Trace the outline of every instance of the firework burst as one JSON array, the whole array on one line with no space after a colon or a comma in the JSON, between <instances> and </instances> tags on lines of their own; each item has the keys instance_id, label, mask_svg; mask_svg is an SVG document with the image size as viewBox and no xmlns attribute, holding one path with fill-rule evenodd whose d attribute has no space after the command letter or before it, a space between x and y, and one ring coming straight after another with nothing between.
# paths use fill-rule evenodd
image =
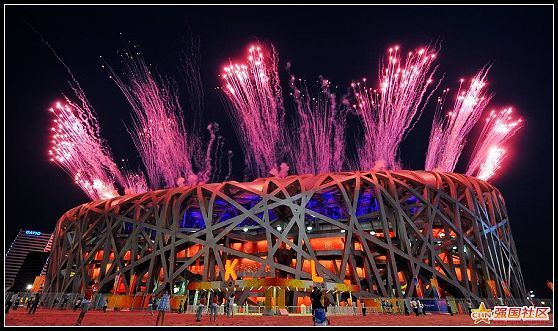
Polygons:
<instances>
[{"instance_id":1,"label":"firework burst","mask_svg":"<svg viewBox=\"0 0 558 331\"><path fill-rule=\"evenodd\" d=\"M99 127L96 119L89 109L84 109L68 100L64 104L58 103L48 110L55 116L53 121L51 143L48 153L51 161L55 163L67 172L73 178L75 182L92 200L105 199L119 196L115 185L115 181L124 181L115 163L105 142L99 135Z\"/></svg>"},{"instance_id":2,"label":"firework burst","mask_svg":"<svg viewBox=\"0 0 558 331\"><path fill-rule=\"evenodd\" d=\"M254 175L261 177L268 175L271 170L276 168L281 158L283 143L284 113L282 91L279 82L277 67L278 58L273 48L269 57L264 56L264 52L260 46L251 46L249 50L247 62L243 63L231 63L225 67L222 75L223 83L222 89L227 97L230 106L228 110L235 125L235 129L245 153L247 166Z\"/></svg>"},{"instance_id":3,"label":"firework burst","mask_svg":"<svg viewBox=\"0 0 558 331\"><path fill-rule=\"evenodd\" d=\"M199 140L189 137L185 127L182 109L178 100L178 95L174 84L168 79L160 75L152 73L139 52L126 51L122 54L124 73L121 77L108 65L102 66L108 68L110 76L121 90L130 104L133 111L133 124L129 132L140 155L145 167L150 186L154 189L174 187L179 178L187 178L190 184L197 182L198 177L194 172L190 159L191 155L190 151L199 149Z\"/></svg>"},{"instance_id":4,"label":"firework burst","mask_svg":"<svg viewBox=\"0 0 558 331\"><path fill-rule=\"evenodd\" d=\"M512 118L512 108L505 108L498 112L493 110L488 117L477 142L468 166L467 175L474 175L479 178L485 180L492 178L500 167L503 160L506 155L506 151L503 147L505 142L510 138L523 126L523 119L516 119Z\"/></svg>"},{"instance_id":5,"label":"firework burst","mask_svg":"<svg viewBox=\"0 0 558 331\"><path fill-rule=\"evenodd\" d=\"M291 75L290 85L296 109L296 115L297 127L294 131L291 146L291 161L297 174L316 174L335 171L341 171L345 161L345 145L346 111L344 105L339 106L336 101L336 96L330 90L330 82L320 76L320 90L318 95L314 97L309 94L306 84L301 80L296 80L295 76Z\"/></svg>"},{"instance_id":6,"label":"firework burst","mask_svg":"<svg viewBox=\"0 0 558 331\"><path fill-rule=\"evenodd\" d=\"M359 155L360 168L364 170L373 169L399 169L400 165L397 154L399 146L420 116L425 104L433 92L428 93L436 68L434 62L436 55L434 50L430 46L407 53L406 60L402 61L398 46L388 49L388 59L379 67L379 85L377 89L368 88L364 78L362 82L350 84L356 101L353 106L361 119L364 129L364 140L360 148Z\"/></svg>"},{"instance_id":7,"label":"firework burst","mask_svg":"<svg viewBox=\"0 0 558 331\"><path fill-rule=\"evenodd\" d=\"M449 89L444 90L443 96L439 98L430 136L428 149L425 164L425 170L450 172L454 171L456 165L466 142L466 138L468 134L477 122L486 106L492 97L486 90L486 78L489 68L482 68L471 81L468 88L463 87L464 79L461 79L454 105L448 113L444 115L444 105Z\"/></svg>"}]
</instances>

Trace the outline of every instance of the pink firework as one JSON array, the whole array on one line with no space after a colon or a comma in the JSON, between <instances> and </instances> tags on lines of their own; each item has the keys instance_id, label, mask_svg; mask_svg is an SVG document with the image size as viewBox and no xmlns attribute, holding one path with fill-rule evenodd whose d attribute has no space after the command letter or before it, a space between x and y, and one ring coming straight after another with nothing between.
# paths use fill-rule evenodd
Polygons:
<instances>
[{"instance_id":1,"label":"pink firework","mask_svg":"<svg viewBox=\"0 0 558 331\"><path fill-rule=\"evenodd\" d=\"M52 130L51 145L48 152L50 159L67 172L89 197L93 200L112 198L119 195L114 182L123 180L110 154L109 150L104 141L100 136L98 122L90 111L86 110L67 100L66 104L58 103L49 110L55 117Z\"/></svg>"},{"instance_id":2,"label":"pink firework","mask_svg":"<svg viewBox=\"0 0 558 331\"><path fill-rule=\"evenodd\" d=\"M123 79L119 76L107 65L110 75L127 99L133 110L133 130L129 130L138 151L145 167L150 186L154 189L174 187L179 178L187 178L189 183L198 179L193 170L190 157L192 150L197 150L198 141L189 137L185 127L182 109L178 100L178 94L173 84L167 79L151 72L140 53L128 51L123 56L124 72Z\"/></svg>"},{"instance_id":3,"label":"pink firework","mask_svg":"<svg viewBox=\"0 0 558 331\"><path fill-rule=\"evenodd\" d=\"M268 175L270 170L275 169L280 162L283 142L284 114L283 101L278 77L277 64L278 60L275 52L272 48L270 56L264 56L264 52L260 46L253 46L249 48L247 63L231 63L224 68L224 72L221 76L224 82L223 89L230 105L229 112L235 125L235 129L245 153L247 164L253 175L260 177Z\"/></svg>"},{"instance_id":4,"label":"pink firework","mask_svg":"<svg viewBox=\"0 0 558 331\"><path fill-rule=\"evenodd\" d=\"M297 125L291 146L291 157L296 173L301 174L316 174L335 171L341 171L345 160L345 143L346 113L344 105L339 106L336 101L336 96L330 90L330 82L320 76L321 87L318 96L310 96L306 84L299 79L298 83L294 76L291 76L290 85L297 112Z\"/></svg>"},{"instance_id":5,"label":"pink firework","mask_svg":"<svg viewBox=\"0 0 558 331\"><path fill-rule=\"evenodd\" d=\"M503 147L505 142L510 138L523 126L523 119L516 119L512 118L512 108L505 108L498 112L493 110L488 117L481 133L479 137L468 166L467 175L474 175L480 179L487 180L492 177L500 167L507 151Z\"/></svg>"},{"instance_id":6,"label":"pink firework","mask_svg":"<svg viewBox=\"0 0 558 331\"><path fill-rule=\"evenodd\" d=\"M464 79L461 79L455 102L452 109L444 116L444 102L448 93L449 89L444 90L443 97L439 98L436 112L431 131L425 165L425 170L432 171L440 171L453 172L466 142L466 138L468 134L477 122L486 106L492 97L486 90L486 78L489 68L482 68L475 76L466 90L463 88Z\"/></svg>"},{"instance_id":7,"label":"pink firework","mask_svg":"<svg viewBox=\"0 0 558 331\"><path fill-rule=\"evenodd\" d=\"M402 61L398 46L389 49L387 61L379 67L379 85L377 89L366 87L366 79L361 83L355 83L351 85L356 102L353 106L357 112L364 127L364 140L359 150L360 161L360 168L364 170L373 169L400 169L398 158L398 147L419 118L432 92L428 93L430 84L437 67L433 65L436 55L434 50L430 47L425 47L408 53L406 59Z\"/></svg>"},{"instance_id":8,"label":"pink firework","mask_svg":"<svg viewBox=\"0 0 558 331\"><path fill-rule=\"evenodd\" d=\"M150 190L144 173L140 170L136 171L131 171L127 169L122 169L123 184L125 194L137 194L146 192Z\"/></svg>"}]
</instances>

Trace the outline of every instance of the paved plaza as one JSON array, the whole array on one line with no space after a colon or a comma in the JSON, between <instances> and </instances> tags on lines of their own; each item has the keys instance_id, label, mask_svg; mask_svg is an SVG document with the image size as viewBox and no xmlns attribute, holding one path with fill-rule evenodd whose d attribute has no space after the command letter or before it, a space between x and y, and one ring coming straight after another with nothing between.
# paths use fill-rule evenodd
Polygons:
<instances>
[{"instance_id":1,"label":"paved plaza","mask_svg":"<svg viewBox=\"0 0 558 331\"><path fill-rule=\"evenodd\" d=\"M353 316L328 316L333 326L396 326L400 325L435 326L474 326L473 320L468 315L456 315L452 316L436 314L423 317L396 315L372 314L365 317L361 315ZM204 315L201 322L196 322L194 314L187 314L167 313L165 317L165 325L170 326L297 326L312 326L312 316L283 316L239 315L229 318L219 315L216 322L209 322L209 315ZM10 311L5 317L5 326L69 326L74 324L80 311L64 310L38 309L36 315L28 315L26 309L22 307L15 311ZM108 311L104 313L100 311L89 311L83 321L82 326L155 326L157 312L152 316L146 315L145 311ZM549 321L529 322L490 322L492 326L513 325L542 325L551 326L553 321L552 314ZM481 322L480 326L487 326Z\"/></svg>"}]
</instances>

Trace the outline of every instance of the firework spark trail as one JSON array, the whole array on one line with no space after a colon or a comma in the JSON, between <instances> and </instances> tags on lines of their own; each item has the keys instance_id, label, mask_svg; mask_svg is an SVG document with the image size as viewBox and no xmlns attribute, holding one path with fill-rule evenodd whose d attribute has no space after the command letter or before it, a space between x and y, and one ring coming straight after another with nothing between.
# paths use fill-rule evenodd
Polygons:
<instances>
[{"instance_id":1,"label":"firework spark trail","mask_svg":"<svg viewBox=\"0 0 558 331\"><path fill-rule=\"evenodd\" d=\"M211 181L214 182L218 181L221 175L221 166L220 166L223 160L223 155L224 139L221 135L217 138L216 147L214 153L213 160L214 162L213 169L215 169L214 173L212 174Z\"/></svg>"},{"instance_id":2,"label":"firework spark trail","mask_svg":"<svg viewBox=\"0 0 558 331\"><path fill-rule=\"evenodd\" d=\"M356 102L353 106L358 113L364 127L364 140L359 149L360 165L361 170L378 169L400 169L398 158L398 147L419 118L434 89L428 94L429 87L437 67L432 66L436 55L434 50L430 46L409 53L403 63L397 46L389 49L386 63L381 64L379 70L380 85L377 89L367 88L365 78L362 83L351 84Z\"/></svg>"},{"instance_id":3,"label":"firework spark trail","mask_svg":"<svg viewBox=\"0 0 558 331\"><path fill-rule=\"evenodd\" d=\"M121 171L123 179L122 185L125 189L124 190L124 194L135 194L144 193L150 190L144 173L140 170L134 171L130 170L126 167L122 167Z\"/></svg>"},{"instance_id":4,"label":"firework spark trail","mask_svg":"<svg viewBox=\"0 0 558 331\"><path fill-rule=\"evenodd\" d=\"M224 180L227 181L231 178L232 174L232 158L234 155L232 151L230 150L228 150L227 155L227 163L228 167L227 174Z\"/></svg>"},{"instance_id":5,"label":"firework spark trail","mask_svg":"<svg viewBox=\"0 0 558 331\"><path fill-rule=\"evenodd\" d=\"M465 145L467 135L474 126L480 117L484 109L492 97L487 92L485 88L486 84L486 78L489 68L483 68L475 75L466 91L462 91L464 79L461 80L456 99L452 109L447 115L443 115L443 106L448 90L444 90L444 96L438 100L437 108L431 131L425 165L425 170L450 172L454 171L455 167Z\"/></svg>"},{"instance_id":6,"label":"firework spark trail","mask_svg":"<svg viewBox=\"0 0 558 331\"><path fill-rule=\"evenodd\" d=\"M115 180L127 190L131 189L126 185L126 180L114 163L108 146L101 136L100 129L95 113L77 79L71 69L58 54L51 44L46 41L42 35L31 26L32 30L38 35L42 43L45 44L65 69L70 78L68 82L75 95L80 102L81 106L77 106L69 101L67 105L58 105L52 111L58 117L55 128L62 131L55 134L54 145L49 152L56 153L56 149L65 154L62 159L51 157L54 161L73 177L75 182L92 198L97 197L109 198L118 195L113 184L108 183ZM91 165L86 165L85 159L80 160L85 162L80 169L74 167L80 162L78 154L87 149L96 149L101 152L97 155L101 163L94 163L93 169L85 170ZM74 129L78 129L81 125L85 137L76 136ZM71 151L64 149L72 145ZM105 168L100 172L98 165ZM102 179L107 174L109 179ZM69 131L63 133L64 129ZM91 147L86 145L92 143ZM108 170L108 174L103 173ZM64 161L65 165L60 163Z\"/></svg>"},{"instance_id":7,"label":"firework spark trail","mask_svg":"<svg viewBox=\"0 0 558 331\"><path fill-rule=\"evenodd\" d=\"M492 177L500 167L505 155L506 150L503 147L505 142L510 138L523 126L523 119L512 119L512 108L505 108L498 112L493 110L488 117L475 146L466 174L471 175L476 174L475 176L483 180L487 180Z\"/></svg>"},{"instance_id":8,"label":"firework spark trail","mask_svg":"<svg viewBox=\"0 0 558 331\"><path fill-rule=\"evenodd\" d=\"M276 168L281 156L283 137L281 129L285 127L283 103L279 83L277 67L277 55L273 49L269 58L265 58L261 46L252 46L249 50L248 62L240 64L231 64L224 68L224 72L221 76L224 81L223 91L227 97L231 107L227 108L235 125L235 130L244 149L248 167L252 174L258 177L266 177L270 170Z\"/></svg>"},{"instance_id":9,"label":"firework spark trail","mask_svg":"<svg viewBox=\"0 0 558 331\"><path fill-rule=\"evenodd\" d=\"M188 182L197 180L190 159L190 150L197 148L196 140L189 137L186 130L182 111L174 85L167 79L159 75L152 74L140 53L135 51L133 52L125 52L123 56L124 71L123 78L116 74L110 66L105 65L110 73L110 78L114 80L129 102L133 111L133 129L129 131L145 166L151 189L174 187L178 178L187 178Z\"/></svg>"},{"instance_id":10,"label":"firework spark trail","mask_svg":"<svg viewBox=\"0 0 558 331\"><path fill-rule=\"evenodd\" d=\"M66 104L58 103L48 110L55 116L54 124L51 129L52 133L51 145L48 152L50 159L67 172L89 197L93 200L112 198L119 195L115 186L115 181L123 179L110 154L108 147L98 133L99 129L97 121L90 112L67 100Z\"/></svg>"},{"instance_id":11,"label":"firework spark trail","mask_svg":"<svg viewBox=\"0 0 558 331\"><path fill-rule=\"evenodd\" d=\"M198 173L198 178L200 182L207 182L211 180L212 171L212 156L211 154L212 148L218 138L216 132L220 131L219 130L219 126L216 122L212 122L206 127L210 134L210 137L205 153L204 161L205 159L205 164L202 171ZM218 146L216 149L218 150Z\"/></svg>"},{"instance_id":12,"label":"firework spark trail","mask_svg":"<svg viewBox=\"0 0 558 331\"><path fill-rule=\"evenodd\" d=\"M94 109L90 105L89 101L87 100L86 96L77 79L70 68L58 54L49 42L45 40L41 33L35 30L33 26L29 25L33 32L38 35L42 43L46 45L56 58L61 64L63 66L70 77L69 84L74 93L81 103L81 107L90 115L92 120L96 121ZM97 130L96 134L100 137L99 127L96 123L95 127Z\"/></svg>"},{"instance_id":13,"label":"firework spark trail","mask_svg":"<svg viewBox=\"0 0 558 331\"><path fill-rule=\"evenodd\" d=\"M346 112L344 108L337 105L336 96L330 90L330 82L326 79L320 77L321 88L318 97L313 97L309 94L306 84L299 79L299 87L294 75L291 75L290 85L297 112L295 135L292 139L290 151L292 163L297 174L316 174L342 170L345 159L345 144Z\"/></svg>"},{"instance_id":14,"label":"firework spark trail","mask_svg":"<svg viewBox=\"0 0 558 331\"><path fill-rule=\"evenodd\" d=\"M182 69L181 73L186 83L186 95L192 112L194 116L192 115L194 131L200 130L201 124L201 117L204 107L204 93L203 84L200 67L201 65L201 61L200 42L199 38L191 37L184 41L184 46L180 58Z\"/></svg>"}]
</instances>

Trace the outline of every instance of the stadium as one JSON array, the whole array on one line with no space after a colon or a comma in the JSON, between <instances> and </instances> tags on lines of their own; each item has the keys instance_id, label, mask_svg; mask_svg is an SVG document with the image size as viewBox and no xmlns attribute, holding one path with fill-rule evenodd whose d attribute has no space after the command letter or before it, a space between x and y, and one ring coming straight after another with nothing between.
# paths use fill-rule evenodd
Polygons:
<instances>
[{"instance_id":1,"label":"stadium","mask_svg":"<svg viewBox=\"0 0 558 331\"><path fill-rule=\"evenodd\" d=\"M414 297L479 299L484 298L506 298L519 301L527 296L503 197L493 185L473 177L455 173L403 171L346 172L264 178L242 183L234 181L173 188L91 202L71 209L62 216L56 226L44 291L51 293L79 293L90 280L96 280L101 288L109 286L111 293L131 296L142 293L159 293L167 282L177 296L196 290L235 291L237 304L254 303L273 290L281 304L297 305L308 301L308 293L313 286L323 287L332 301L340 300L334 296L351 294L359 298L389 297L396 298Z\"/></svg>"}]
</instances>

